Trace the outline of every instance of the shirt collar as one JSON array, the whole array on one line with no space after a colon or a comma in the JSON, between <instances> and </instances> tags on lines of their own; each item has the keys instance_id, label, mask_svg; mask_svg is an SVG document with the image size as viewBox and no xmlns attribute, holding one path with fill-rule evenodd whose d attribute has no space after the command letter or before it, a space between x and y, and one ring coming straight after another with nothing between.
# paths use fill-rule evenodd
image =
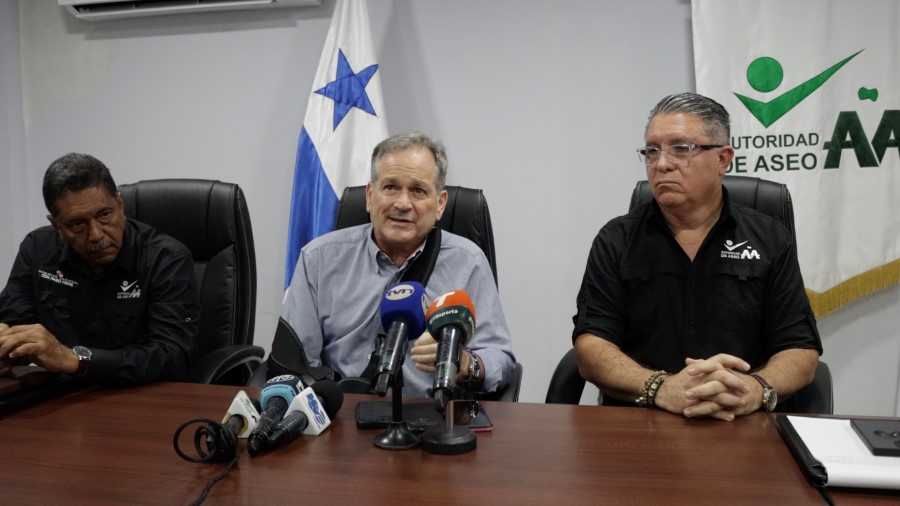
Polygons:
<instances>
[{"instance_id":1,"label":"shirt collar","mask_svg":"<svg viewBox=\"0 0 900 506\"><path fill-rule=\"evenodd\" d=\"M729 195L727 188L723 184L722 189L723 201L722 210L719 217L710 232L711 233L717 229L721 224L727 220L733 220L733 210ZM660 207L655 198L651 198L648 214L653 223L661 227L665 230L669 230L665 223Z\"/></svg>"},{"instance_id":2,"label":"shirt collar","mask_svg":"<svg viewBox=\"0 0 900 506\"><path fill-rule=\"evenodd\" d=\"M135 226L131 220L127 218L125 228L123 234L122 243L118 255L110 267L99 274L94 274L87 263L63 240L63 248L60 257L60 265L68 264L73 266L87 275L92 278L103 276L118 269L124 269L129 272L134 271L133 267L135 263L135 249L136 233Z\"/></svg>"},{"instance_id":3,"label":"shirt collar","mask_svg":"<svg viewBox=\"0 0 900 506\"><path fill-rule=\"evenodd\" d=\"M395 265L388 255L381 251L374 240L374 234L373 227L370 223L367 227L366 235L367 239L367 249L369 257L374 259L377 265L384 266L388 265L395 266ZM425 244L427 240L427 235L426 237L400 267L401 270L406 268L424 249Z\"/></svg>"}]
</instances>

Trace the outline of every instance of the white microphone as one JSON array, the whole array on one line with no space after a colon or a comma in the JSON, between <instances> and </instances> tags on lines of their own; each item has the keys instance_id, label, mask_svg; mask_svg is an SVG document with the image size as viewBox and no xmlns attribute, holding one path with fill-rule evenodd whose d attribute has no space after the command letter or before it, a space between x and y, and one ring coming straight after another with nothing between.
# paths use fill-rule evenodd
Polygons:
<instances>
[{"instance_id":1,"label":"white microphone","mask_svg":"<svg viewBox=\"0 0 900 506\"><path fill-rule=\"evenodd\" d=\"M260 417L259 411L245 392L241 390L236 395L221 422L231 430L240 438L247 438L259 423Z\"/></svg>"},{"instance_id":2,"label":"white microphone","mask_svg":"<svg viewBox=\"0 0 900 506\"><path fill-rule=\"evenodd\" d=\"M336 382L323 379L304 389L294 397L284 417L276 426L267 442L269 450L285 446L301 435L317 436L326 430L331 424L331 417L335 416L343 403L343 394Z\"/></svg>"}]
</instances>

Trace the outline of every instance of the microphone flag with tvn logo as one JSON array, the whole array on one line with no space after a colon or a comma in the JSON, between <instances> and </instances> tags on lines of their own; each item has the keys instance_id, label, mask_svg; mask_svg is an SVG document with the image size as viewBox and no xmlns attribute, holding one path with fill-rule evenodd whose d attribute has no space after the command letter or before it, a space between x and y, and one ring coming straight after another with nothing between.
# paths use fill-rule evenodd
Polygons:
<instances>
[{"instance_id":1,"label":"microphone flag with tvn logo","mask_svg":"<svg viewBox=\"0 0 900 506\"><path fill-rule=\"evenodd\" d=\"M365 0L337 0L333 15L310 95L298 143L290 211L284 287L289 287L301 248L311 240L332 230L340 196L346 187L366 184L369 179L371 154L375 146L388 136L380 78Z\"/></svg>"},{"instance_id":2,"label":"microphone flag with tvn logo","mask_svg":"<svg viewBox=\"0 0 900 506\"><path fill-rule=\"evenodd\" d=\"M814 313L820 317L855 299L900 282L900 213L894 208L900 200L900 67L895 59L899 43L896 0L835 0L827 2L812 0L692 0L694 53L697 92L717 100L731 113L731 143L736 152L728 174L763 178L786 184L792 195L799 261Z\"/></svg>"}]
</instances>

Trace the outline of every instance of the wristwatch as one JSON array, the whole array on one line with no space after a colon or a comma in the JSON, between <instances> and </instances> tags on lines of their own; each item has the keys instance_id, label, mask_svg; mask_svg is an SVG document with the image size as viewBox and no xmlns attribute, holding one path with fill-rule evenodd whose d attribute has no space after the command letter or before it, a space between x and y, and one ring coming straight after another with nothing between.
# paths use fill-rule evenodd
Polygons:
<instances>
[{"instance_id":1,"label":"wristwatch","mask_svg":"<svg viewBox=\"0 0 900 506\"><path fill-rule=\"evenodd\" d=\"M750 375L757 380L763 388L761 409L762 408L767 412L772 412L775 408L778 402L777 393L775 390L764 378L757 374Z\"/></svg>"},{"instance_id":2,"label":"wristwatch","mask_svg":"<svg viewBox=\"0 0 900 506\"><path fill-rule=\"evenodd\" d=\"M80 377L86 373L92 357L92 351L86 347L78 345L72 348L73 353L75 354L79 361L78 367L75 373L75 376Z\"/></svg>"},{"instance_id":3,"label":"wristwatch","mask_svg":"<svg viewBox=\"0 0 900 506\"><path fill-rule=\"evenodd\" d=\"M467 349L465 352L469 354L470 357L467 375L460 383L466 385L471 385L477 382L481 369L481 364L477 355L472 351Z\"/></svg>"}]
</instances>

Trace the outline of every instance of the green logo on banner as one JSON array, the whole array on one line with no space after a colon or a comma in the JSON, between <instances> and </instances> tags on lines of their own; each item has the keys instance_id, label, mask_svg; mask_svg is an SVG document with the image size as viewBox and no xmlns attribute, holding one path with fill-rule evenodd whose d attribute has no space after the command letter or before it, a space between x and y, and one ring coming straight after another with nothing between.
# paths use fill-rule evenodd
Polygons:
<instances>
[{"instance_id":1,"label":"green logo on banner","mask_svg":"<svg viewBox=\"0 0 900 506\"><path fill-rule=\"evenodd\" d=\"M752 115L756 118L767 128L804 100L819 88L843 66L864 50L860 51L844 59L817 75L768 102L763 102L735 93L738 99L745 105ZM770 57L762 57L752 61L747 70L747 81L756 90L763 93L773 91L781 85L783 78L783 68L778 61Z\"/></svg>"}]
</instances>

